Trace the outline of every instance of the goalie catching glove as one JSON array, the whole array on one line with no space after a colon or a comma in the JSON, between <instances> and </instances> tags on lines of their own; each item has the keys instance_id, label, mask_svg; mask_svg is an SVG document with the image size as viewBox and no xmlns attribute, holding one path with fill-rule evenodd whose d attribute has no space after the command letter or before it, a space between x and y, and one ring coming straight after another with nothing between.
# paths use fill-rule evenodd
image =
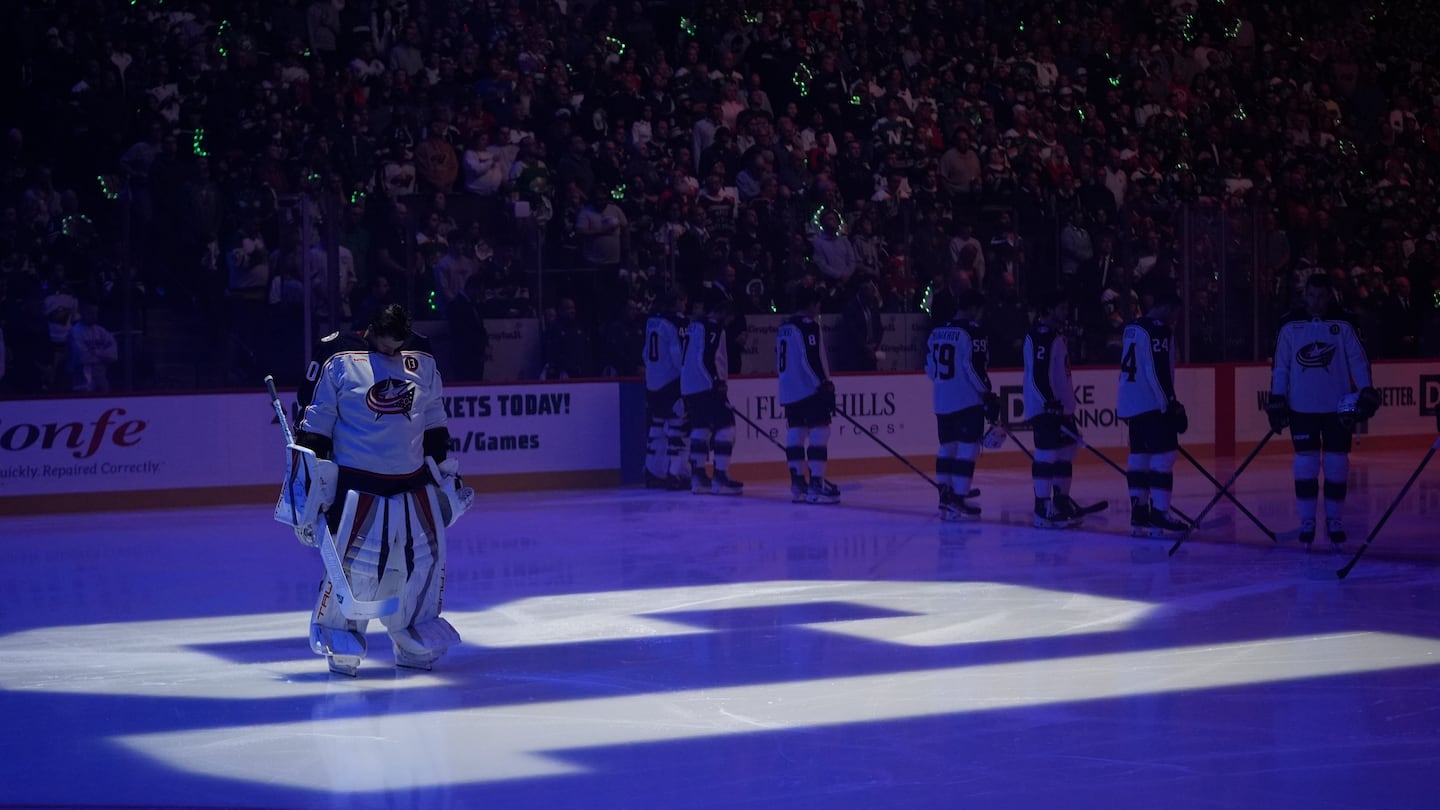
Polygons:
<instances>
[{"instance_id":1,"label":"goalie catching glove","mask_svg":"<svg viewBox=\"0 0 1440 810\"><path fill-rule=\"evenodd\" d=\"M325 513L336 497L339 469L335 462L318 458L314 450L292 443L287 446L287 470L281 493L274 515L276 521L289 524L302 544L315 548L323 535L319 527L325 519Z\"/></svg>"},{"instance_id":2,"label":"goalie catching glove","mask_svg":"<svg viewBox=\"0 0 1440 810\"><path fill-rule=\"evenodd\" d=\"M426 456L426 462L436 486L441 514L446 529L453 526L465 512L469 510L473 504L475 495L473 488L465 487L459 473L459 462L455 458L436 463L435 458Z\"/></svg>"}]
</instances>

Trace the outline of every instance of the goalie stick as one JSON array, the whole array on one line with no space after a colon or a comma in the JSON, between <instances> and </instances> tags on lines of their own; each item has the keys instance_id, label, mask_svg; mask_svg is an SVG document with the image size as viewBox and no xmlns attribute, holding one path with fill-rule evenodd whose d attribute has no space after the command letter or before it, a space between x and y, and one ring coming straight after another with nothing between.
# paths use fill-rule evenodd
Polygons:
<instances>
[{"instance_id":1,"label":"goalie stick","mask_svg":"<svg viewBox=\"0 0 1440 810\"><path fill-rule=\"evenodd\" d=\"M326 522L322 517L317 527L321 536L317 538L321 556L327 575L332 584L332 592L343 615L350 620L361 621L379 618L396 612L399 607L399 596L377 601L359 600L355 598L344 569L335 538L331 533ZM293 433L285 414L272 376L267 375L264 380L276 415L288 448L295 445ZM359 494L351 490L347 495L340 526L341 537L348 537L352 529ZM298 464L301 460L292 454L286 464ZM281 498L288 496L289 489L288 485ZM291 515L296 514L292 506Z\"/></svg>"},{"instance_id":2,"label":"goalie stick","mask_svg":"<svg viewBox=\"0 0 1440 810\"><path fill-rule=\"evenodd\" d=\"M1428 463L1440 448L1440 439L1438 438L1416 468L1367 537L1362 545L1346 565L1336 571L1336 576L1342 580L1346 577L1359 561L1401 501L1406 495Z\"/></svg>"}]
</instances>

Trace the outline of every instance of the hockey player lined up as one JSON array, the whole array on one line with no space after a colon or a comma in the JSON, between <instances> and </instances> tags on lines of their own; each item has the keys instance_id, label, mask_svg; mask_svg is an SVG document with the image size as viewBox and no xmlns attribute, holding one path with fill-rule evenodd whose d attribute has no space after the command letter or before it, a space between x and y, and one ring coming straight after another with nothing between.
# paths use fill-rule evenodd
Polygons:
<instances>
[{"instance_id":1,"label":"hockey player lined up","mask_svg":"<svg viewBox=\"0 0 1440 810\"><path fill-rule=\"evenodd\" d=\"M1330 276L1318 273L1309 278L1304 289L1304 305L1288 313L1282 321L1274 356L1270 399L1266 409L1272 430L1278 433L1289 427L1294 448L1294 483L1302 544L1312 543L1316 533L1317 503L1321 490L1319 478L1323 466L1327 537L1336 545L1347 539L1342 520L1354 423L1371 418L1381 405L1378 392L1373 388L1369 362L1356 332L1353 316L1335 304Z\"/></svg>"},{"instance_id":2,"label":"hockey player lined up","mask_svg":"<svg viewBox=\"0 0 1440 810\"><path fill-rule=\"evenodd\" d=\"M1179 309L1179 301L1171 295L1157 298L1146 315L1127 324L1124 328L1118 394L1117 415L1128 424L1129 446L1127 477L1131 507L1131 531L1134 536L1164 537L1185 531L1189 525L1169 515L1179 437L1189 428L1187 415L1175 392L1173 325Z\"/></svg>"},{"instance_id":3,"label":"hockey player lined up","mask_svg":"<svg viewBox=\"0 0 1440 810\"><path fill-rule=\"evenodd\" d=\"M378 314L363 335L336 333L323 340L301 388L302 416L295 442L338 465L335 504L343 504L348 491L360 493L348 536L334 538L354 598L365 601L399 595L399 611L381 618L392 640L396 665L427 670L460 637L440 614L445 575L445 531L468 505L458 502L458 462L447 459L449 439L441 379L431 353L418 349L407 312L392 304ZM314 652L327 655L332 672L353 676L366 653L366 622L346 619L333 599L328 576L311 617L310 640ZM331 506L326 517L332 534L343 521L340 506Z\"/></svg>"},{"instance_id":4,"label":"hockey player lined up","mask_svg":"<svg viewBox=\"0 0 1440 810\"><path fill-rule=\"evenodd\" d=\"M687 330L680 382L686 412L690 421L691 491L695 494L740 495L744 484L729 477L728 472L735 436L735 418L727 399L728 357L725 338L725 329L730 305L727 299L716 297L707 301L705 317L691 322ZM705 472L712 450L714 459L714 479Z\"/></svg>"},{"instance_id":5,"label":"hockey player lined up","mask_svg":"<svg viewBox=\"0 0 1440 810\"><path fill-rule=\"evenodd\" d=\"M686 449L686 434L688 430L681 392L680 380L689 320L685 313L688 302L684 291L672 290L662 295L659 308L647 319L643 356L646 379L649 428L646 462L645 483L647 488L682 490L688 487L689 467Z\"/></svg>"},{"instance_id":6,"label":"hockey player lined up","mask_svg":"<svg viewBox=\"0 0 1440 810\"><path fill-rule=\"evenodd\" d=\"M835 388L828 375L824 344L819 322L820 295L812 289L800 287L795 296L796 313L779 326L776 342L776 363L779 380L779 402L784 406L787 421L786 454L791 480L792 501L819 504L839 503L839 488L825 478L831 422L836 406Z\"/></svg>"},{"instance_id":7,"label":"hockey player lined up","mask_svg":"<svg viewBox=\"0 0 1440 810\"><path fill-rule=\"evenodd\" d=\"M986 422L997 423L1000 416L1000 401L993 391L988 374L988 339L980 323L985 304L983 296L970 289L959 294L956 315L931 331L927 345L926 372L932 383L939 444L936 463L937 480L940 484L939 507L943 520L978 520L981 509L966 502L979 455Z\"/></svg>"},{"instance_id":8,"label":"hockey player lined up","mask_svg":"<svg viewBox=\"0 0 1440 810\"><path fill-rule=\"evenodd\" d=\"M1077 451L1076 442L1066 431L1078 432L1074 417L1075 400L1065 341L1059 329L1069 316L1069 302L1061 293L1047 293L1036 302L1036 318L1024 341L1023 401L1026 418L1032 427L1035 447L1032 475L1035 497L1034 526L1041 528L1063 528L1076 525L1082 520L1078 507L1069 497L1074 459Z\"/></svg>"}]
</instances>

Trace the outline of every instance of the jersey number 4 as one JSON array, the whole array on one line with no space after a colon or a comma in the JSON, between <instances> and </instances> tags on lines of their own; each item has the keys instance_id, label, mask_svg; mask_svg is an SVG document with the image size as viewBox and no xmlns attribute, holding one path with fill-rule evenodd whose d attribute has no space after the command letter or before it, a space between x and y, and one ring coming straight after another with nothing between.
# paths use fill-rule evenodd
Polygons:
<instances>
[{"instance_id":1,"label":"jersey number 4","mask_svg":"<svg viewBox=\"0 0 1440 810\"><path fill-rule=\"evenodd\" d=\"M1132 383L1136 381L1137 370L1138 366L1136 358L1136 350L1134 342L1126 345L1120 368L1125 377L1126 381Z\"/></svg>"}]
</instances>

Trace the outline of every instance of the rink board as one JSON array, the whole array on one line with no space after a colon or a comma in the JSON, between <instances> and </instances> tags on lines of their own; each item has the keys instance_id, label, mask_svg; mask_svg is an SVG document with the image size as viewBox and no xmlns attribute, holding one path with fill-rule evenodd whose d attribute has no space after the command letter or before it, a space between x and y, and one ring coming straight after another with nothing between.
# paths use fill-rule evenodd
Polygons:
<instances>
[{"instance_id":1,"label":"rink board","mask_svg":"<svg viewBox=\"0 0 1440 810\"><path fill-rule=\"evenodd\" d=\"M283 442L266 394L242 393L76 398L6 402L0 410L0 514L262 502L274 497L284 466ZM645 431L643 385L637 381L596 380L452 387L445 392L454 453L466 478L486 492L620 485L638 477ZM849 475L886 474L905 469L890 454L891 449L925 471L933 470L935 423L930 383L922 373L840 375L836 381L842 411L833 422L829 453L837 471ZM1199 456L1244 454L1269 429L1264 414L1270 371L1267 365L1184 367L1177 372L1177 392L1188 407L1191 426L1183 441ZM1435 434L1434 412L1440 401L1440 362L1377 363L1373 373L1384 404L1379 417L1360 429L1360 445L1378 447L1427 443ZM774 377L743 377L730 381L731 404L754 425L738 421L734 460L743 476L783 477L783 452L758 431L783 445L786 427ZM1075 369L1076 415L1086 440L1115 459L1122 456L1127 434L1114 409L1119 376L1115 369ZM1019 371L998 369L991 377L1004 405L1004 419L1024 446L1034 447L1025 423ZM989 463L1008 466L1027 462L1013 442L988 453ZM1288 452L1288 441L1275 441L1272 452Z\"/></svg>"}]
</instances>

